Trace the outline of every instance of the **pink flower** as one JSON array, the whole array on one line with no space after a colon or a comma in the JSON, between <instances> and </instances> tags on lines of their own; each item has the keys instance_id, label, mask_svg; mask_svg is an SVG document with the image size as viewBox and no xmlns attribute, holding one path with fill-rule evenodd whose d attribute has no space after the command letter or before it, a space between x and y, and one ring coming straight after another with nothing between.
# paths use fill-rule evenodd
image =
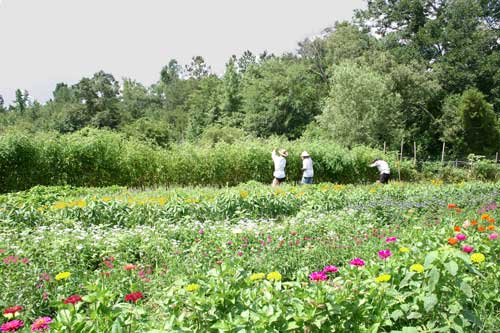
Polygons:
<instances>
[{"instance_id":1,"label":"pink flower","mask_svg":"<svg viewBox=\"0 0 500 333\"><path fill-rule=\"evenodd\" d=\"M489 235L489 239L492 240L496 239L498 238L498 234L497 233L493 233Z\"/></svg>"},{"instance_id":2,"label":"pink flower","mask_svg":"<svg viewBox=\"0 0 500 333\"><path fill-rule=\"evenodd\" d=\"M128 265L124 265L123 268L125 270L129 271L134 270L136 269L136 265L132 264L126 264Z\"/></svg>"},{"instance_id":3,"label":"pink flower","mask_svg":"<svg viewBox=\"0 0 500 333\"><path fill-rule=\"evenodd\" d=\"M201 229L197 232L201 235L203 235L205 233L204 230L205 229Z\"/></svg>"},{"instance_id":4,"label":"pink flower","mask_svg":"<svg viewBox=\"0 0 500 333\"><path fill-rule=\"evenodd\" d=\"M0 327L0 331L5 332L11 332L16 331L22 327L24 326L24 322L20 320L12 320L1 325Z\"/></svg>"},{"instance_id":5,"label":"pink flower","mask_svg":"<svg viewBox=\"0 0 500 333\"><path fill-rule=\"evenodd\" d=\"M78 303L83 301L80 295L75 294L70 296L64 300L63 301L64 304L72 304L74 305Z\"/></svg>"},{"instance_id":6,"label":"pink flower","mask_svg":"<svg viewBox=\"0 0 500 333\"><path fill-rule=\"evenodd\" d=\"M473 251L474 249L473 247L469 246L465 246L462 248L464 252L469 253Z\"/></svg>"},{"instance_id":7,"label":"pink flower","mask_svg":"<svg viewBox=\"0 0 500 333\"><path fill-rule=\"evenodd\" d=\"M238 251L237 254L237 255L241 257L243 254L243 252L242 251Z\"/></svg>"},{"instance_id":8,"label":"pink flower","mask_svg":"<svg viewBox=\"0 0 500 333\"><path fill-rule=\"evenodd\" d=\"M395 237L387 237L386 240L387 243L393 242L397 241L397 238Z\"/></svg>"},{"instance_id":9,"label":"pink flower","mask_svg":"<svg viewBox=\"0 0 500 333\"><path fill-rule=\"evenodd\" d=\"M48 317L41 317L37 319L36 319L31 326L31 330L34 331L41 331L48 330L49 328L48 324L52 323L52 318Z\"/></svg>"},{"instance_id":10,"label":"pink flower","mask_svg":"<svg viewBox=\"0 0 500 333\"><path fill-rule=\"evenodd\" d=\"M350 261L350 263L351 266L356 266L361 267L365 265L365 264L364 260L363 260L359 258L356 258Z\"/></svg>"},{"instance_id":11,"label":"pink flower","mask_svg":"<svg viewBox=\"0 0 500 333\"><path fill-rule=\"evenodd\" d=\"M384 250L382 250L378 252L379 257L384 260L388 258L393 255L392 254L391 251L388 249Z\"/></svg>"},{"instance_id":12,"label":"pink flower","mask_svg":"<svg viewBox=\"0 0 500 333\"><path fill-rule=\"evenodd\" d=\"M309 276L310 280L313 281L325 281L329 278L328 277L324 272L312 272Z\"/></svg>"},{"instance_id":13,"label":"pink flower","mask_svg":"<svg viewBox=\"0 0 500 333\"><path fill-rule=\"evenodd\" d=\"M459 241L463 241L467 239L467 236L463 234L457 234L456 237Z\"/></svg>"},{"instance_id":14,"label":"pink flower","mask_svg":"<svg viewBox=\"0 0 500 333\"><path fill-rule=\"evenodd\" d=\"M337 273L339 270L336 266L330 265L326 266L325 266L323 270L324 273Z\"/></svg>"}]
</instances>

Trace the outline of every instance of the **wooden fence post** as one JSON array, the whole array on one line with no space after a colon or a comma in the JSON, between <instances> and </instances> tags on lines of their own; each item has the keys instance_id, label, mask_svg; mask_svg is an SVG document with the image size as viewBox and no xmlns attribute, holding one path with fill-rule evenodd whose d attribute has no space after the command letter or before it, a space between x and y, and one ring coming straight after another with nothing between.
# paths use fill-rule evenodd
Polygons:
<instances>
[{"instance_id":1,"label":"wooden fence post","mask_svg":"<svg viewBox=\"0 0 500 333\"><path fill-rule=\"evenodd\" d=\"M414 140L414 157L413 164L415 168L416 165L416 148L417 150L416 146L416 142Z\"/></svg>"},{"instance_id":2,"label":"wooden fence post","mask_svg":"<svg viewBox=\"0 0 500 333\"><path fill-rule=\"evenodd\" d=\"M441 164L444 164L445 146L445 142L443 141L442 149Z\"/></svg>"},{"instance_id":3,"label":"wooden fence post","mask_svg":"<svg viewBox=\"0 0 500 333\"><path fill-rule=\"evenodd\" d=\"M386 143L384 140L384 145L383 152L385 156L386 153Z\"/></svg>"},{"instance_id":4,"label":"wooden fence post","mask_svg":"<svg viewBox=\"0 0 500 333\"><path fill-rule=\"evenodd\" d=\"M401 146L400 155L398 166L398 176L400 182L401 180L401 164L403 156L403 147L404 141L402 138L401 142Z\"/></svg>"},{"instance_id":5,"label":"wooden fence post","mask_svg":"<svg viewBox=\"0 0 500 333\"><path fill-rule=\"evenodd\" d=\"M498 164L498 154L500 153L496 152L495 164Z\"/></svg>"}]
</instances>

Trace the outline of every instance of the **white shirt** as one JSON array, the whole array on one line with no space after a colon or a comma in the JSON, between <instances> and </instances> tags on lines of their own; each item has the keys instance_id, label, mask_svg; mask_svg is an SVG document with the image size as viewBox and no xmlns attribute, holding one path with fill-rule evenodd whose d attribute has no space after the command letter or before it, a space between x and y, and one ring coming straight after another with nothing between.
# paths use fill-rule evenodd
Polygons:
<instances>
[{"instance_id":1,"label":"white shirt","mask_svg":"<svg viewBox=\"0 0 500 333\"><path fill-rule=\"evenodd\" d=\"M313 177L314 173L313 168L313 163L311 158L310 157L308 158L304 158L303 161L303 167L304 171L303 173L303 177L309 177L307 178Z\"/></svg>"},{"instance_id":2,"label":"white shirt","mask_svg":"<svg viewBox=\"0 0 500 333\"><path fill-rule=\"evenodd\" d=\"M282 179L280 178L285 178L285 174L286 160L285 158L279 155L277 155L273 150L272 154L272 158L274 162L274 168L275 170L273 174L274 177L277 178Z\"/></svg>"},{"instance_id":3,"label":"white shirt","mask_svg":"<svg viewBox=\"0 0 500 333\"><path fill-rule=\"evenodd\" d=\"M390 174L390 169L387 162L382 160L377 160L376 162L370 165L370 167L377 167L377 168L381 175L382 174Z\"/></svg>"}]
</instances>

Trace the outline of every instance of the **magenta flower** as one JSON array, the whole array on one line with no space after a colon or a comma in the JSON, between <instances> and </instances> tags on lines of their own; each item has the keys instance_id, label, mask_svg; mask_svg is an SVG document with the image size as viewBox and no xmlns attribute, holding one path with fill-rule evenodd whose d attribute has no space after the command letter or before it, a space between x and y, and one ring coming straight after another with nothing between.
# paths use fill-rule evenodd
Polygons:
<instances>
[{"instance_id":1,"label":"magenta flower","mask_svg":"<svg viewBox=\"0 0 500 333\"><path fill-rule=\"evenodd\" d=\"M361 267L365 265L365 264L364 260L363 260L359 258L356 258L350 261L350 263L351 266L356 266Z\"/></svg>"},{"instance_id":2,"label":"magenta flower","mask_svg":"<svg viewBox=\"0 0 500 333\"><path fill-rule=\"evenodd\" d=\"M243 252L242 251L238 251L237 254L237 255L241 257L242 255L243 257Z\"/></svg>"},{"instance_id":3,"label":"magenta flower","mask_svg":"<svg viewBox=\"0 0 500 333\"><path fill-rule=\"evenodd\" d=\"M329 278L328 277L325 273L321 271L322 272L312 272L309 276L310 280L313 281L325 281Z\"/></svg>"},{"instance_id":4,"label":"magenta flower","mask_svg":"<svg viewBox=\"0 0 500 333\"><path fill-rule=\"evenodd\" d=\"M464 252L469 253L473 251L474 249L473 247L469 246L465 246L462 248Z\"/></svg>"},{"instance_id":5,"label":"magenta flower","mask_svg":"<svg viewBox=\"0 0 500 333\"><path fill-rule=\"evenodd\" d=\"M1 325L0 327L0 331L3 332L12 332L16 331L22 327L24 326L24 322L20 320L12 320Z\"/></svg>"},{"instance_id":6,"label":"magenta flower","mask_svg":"<svg viewBox=\"0 0 500 333\"><path fill-rule=\"evenodd\" d=\"M467 236L463 234L457 234L456 237L456 239L460 240L458 241L463 241L467 239Z\"/></svg>"},{"instance_id":7,"label":"magenta flower","mask_svg":"<svg viewBox=\"0 0 500 333\"><path fill-rule=\"evenodd\" d=\"M36 319L31 326L31 330L34 331L42 331L50 329L48 325L53 322L52 318L48 317L41 317L37 319Z\"/></svg>"},{"instance_id":8,"label":"magenta flower","mask_svg":"<svg viewBox=\"0 0 500 333\"><path fill-rule=\"evenodd\" d=\"M397 241L397 238L395 237L387 237L386 240L387 243L393 242Z\"/></svg>"},{"instance_id":9,"label":"magenta flower","mask_svg":"<svg viewBox=\"0 0 500 333\"><path fill-rule=\"evenodd\" d=\"M392 257L392 252L388 249L384 250L382 250L378 252L379 257L384 260L390 257L391 255Z\"/></svg>"},{"instance_id":10,"label":"magenta flower","mask_svg":"<svg viewBox=\"0 0 500 333\"><path fill-rule=\"evenodd\" d=\"M325 266L323 270L324 273L337 273L339 270L336 266L330 265L326 266Z\"/></svg>"},{"instance_id":11,"label":"magenta flower","mask_svg":"<svg viewBox=\"0 0 500 333\"><path fill-rule=\"evenodd\" d=\"M201 229L197 232L201 235L203 235L205 233L204 229Z\"/></svg>"},{"instance_id":12,"label":"magenta flower","mask_svg":"<svg viewBox=\"0 0 500 333\"><path fill-rule=\"evenodd\" d=\"M489 239L492 240L496 239L498 238L498 234L497 233L493 233L489 235Z\"/></svg>"}]
</instances>

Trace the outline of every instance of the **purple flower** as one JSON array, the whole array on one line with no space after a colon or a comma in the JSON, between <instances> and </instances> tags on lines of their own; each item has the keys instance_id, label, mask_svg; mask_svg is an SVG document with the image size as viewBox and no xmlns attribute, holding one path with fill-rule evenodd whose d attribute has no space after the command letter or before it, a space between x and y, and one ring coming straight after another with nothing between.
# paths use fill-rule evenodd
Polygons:
<instances>
[{"instance_id":1,"label":"purple flower","mask_svg":"<svg viewBox=\"0 0 500 333\"><path fill-rule=\"evenodd\" d=\"M388 249L384 250L382 250L378 252L379 257L384 260L388 258L393 255L392 254L391 251Z\"/></svg>"},{"instance_id":2,"label":"purple flower","mask_svg":"<svg viewBox=\"0 0 500 333\"><path fill-rule=\"evenodd\" d=\"M328 277L324 272L312 272L309 276L310 280L313 281L325 281L329 278Z\"/></svg>"},{"instance_id":3,"label":"purple flower","mask_svg":"<svg viewBox=\"0 0 500 333\"><path fill-rule=\"evenodd\" d=\"M489 239L492 240L496 239L498 238L498 234L497 233L493 233L489 235Z\"/></svg>"},{"instance_id":4,"label":"purple flower","mask_svg":"<svg viewBox=\"0 0 500 333\"><path fill-rule=\"evenodd\" d=\"M361 267L365 265L365 264L364 260L363 260L359 258L356 258L350 261L350 263L351 266L356 266Z\"/></svg>"},{"instance_id":5,"label":"purple flower","mask_svg":"<svg viewBox=\"0 0 500 333\"><path fill-rule=\"evenodd\" d=\"M326 266L325 266L323 270L324 273L337 273L339 270L336 266L330 265Z\"/></svg>"},{"instance_id":6,"label":"purple flower","mask_svg":"<svg viewBox=\"0 0 500 333\"><path fill-rule=\"evenodd\" d=\"M458 241L463 241L467 239L467 236L463 234L457 234L456 237L456 239L460 240Z\"/></svg>"},{"instance_id":7,"label":"purple flower","mask_svg":"<svg viewBox=\"0 0 500 333\"><path fill-rule=\"evenodd\" d=\"M386 240L387 243L393 242L397 241L397 238L395 237L387 237Z\"/></svg>"}]
</instances>

